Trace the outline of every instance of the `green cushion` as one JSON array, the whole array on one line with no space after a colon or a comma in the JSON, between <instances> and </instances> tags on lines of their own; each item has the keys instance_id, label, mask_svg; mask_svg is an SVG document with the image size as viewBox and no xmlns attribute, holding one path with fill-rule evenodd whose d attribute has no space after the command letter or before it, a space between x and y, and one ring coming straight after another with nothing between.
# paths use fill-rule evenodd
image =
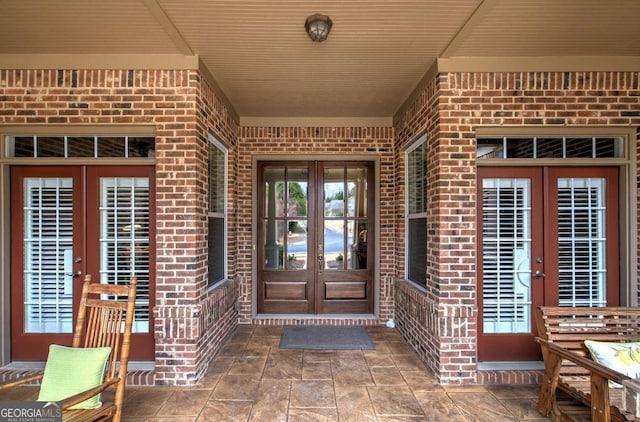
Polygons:
<instances>
[{"instance_id":1,"label":"green cushion","mask_svg":"<svg viewBox=\"0 0 640 422\"><path fill-rule=\"evenodd\" d=\"M111 351L111 347L93 348L73 348L52 344L50 347L39 394L38 401L59 401L97 386L103 382L106 363ZM89 409L98 408L102 405L99 394L72 407L72 409Z\"/></svg>"},{"instance_id":2,"label":"green cushion","mask_svg":"<svg viewBox=\"0 0 640 422\"><path fill-rule=\"evenodd\" d=\"M602 342L590 340L585 340L584 342L590 353L594 361L602 365L633 378L640 378L640 343L634 342L625 343L615 342ZM609 382L610 387L621 388L620 384Z\"/></svg>"}]
</instances>

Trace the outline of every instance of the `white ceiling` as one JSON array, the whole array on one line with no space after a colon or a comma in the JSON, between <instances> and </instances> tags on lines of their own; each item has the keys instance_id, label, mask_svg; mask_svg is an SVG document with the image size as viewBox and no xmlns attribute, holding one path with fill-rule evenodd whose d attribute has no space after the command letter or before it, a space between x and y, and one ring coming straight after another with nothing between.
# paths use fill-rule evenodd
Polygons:
<instances>
[{"instance_id":1,"label":"white ceiling","mask_svg":"<svg viewBox=\"0 0 640 422\"><path fill-rule=\"evenodd\" d=\"M557 56L590 57L594 62L640 56L640 1L634 0L131 0L0 0L0 66L3 54L110 54L199 56L240 118L390 118L399 110L427 72L438 59L471 61L484 58L497 65L514 57L540 57L541 62ZM304 18L315 13L329 14L334 24L328 40L322 43L313 43L304 32Z\"/></svg>"}]
</instances>

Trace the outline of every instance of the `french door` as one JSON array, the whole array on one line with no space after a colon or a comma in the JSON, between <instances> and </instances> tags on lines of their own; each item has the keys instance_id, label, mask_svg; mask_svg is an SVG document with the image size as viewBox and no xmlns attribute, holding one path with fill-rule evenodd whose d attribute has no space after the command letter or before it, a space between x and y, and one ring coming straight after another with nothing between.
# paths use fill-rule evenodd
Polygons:
<instances>
[{"instance_id":1,"label":"french door","mask_svg":"<svg viewBox=\"0 0 640 422\"><path fill-rule=\"evenodd\" d=\"M510 361L541 360L540 347L534 341L535 332L533 311L536 306L614 306L619 304L619 278L618 169L605 167L543 167L492 168L478 167L479 255L483 258L479 262L479 361Z\"/></svg>"},{"instance_id":2,"label":"french door","mask_svg":"<svg viewBox=\"0 0 640 422\"><path fill-rule=\"evenodd\" d=\"M373 257L374 203L373 162L310 162L259 162L258 219L258 312L264 314L373 314Z\"/></svg>"},{"instance_id":3,"label":"french door","mask_svg":"<svg viewBox=\"0 0 640 422\"><path fill-rule=\"evenodd\" d=\"M154 354L150 300L153 296L154 268L153 264L154 214L154 167L66 166L16 166L11 169L11 251L12 360L46 360L49 343L70 345L83 281L85 274L91 274L95 282L119 284L127 283L134 274L138 279L138 284L131 352L132 360L153 360Z\"/></svg>"}]
</instances>

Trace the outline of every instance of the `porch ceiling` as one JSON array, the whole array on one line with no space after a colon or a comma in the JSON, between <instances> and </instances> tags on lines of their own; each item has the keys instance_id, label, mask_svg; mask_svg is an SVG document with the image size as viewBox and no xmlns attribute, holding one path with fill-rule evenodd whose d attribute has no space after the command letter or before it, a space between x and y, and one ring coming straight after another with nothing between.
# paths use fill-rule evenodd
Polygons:
<instances>
[{"instance_id":1,"label":"porch ceiling","mask_svg":"<svg viewBox=\"0 0 640 422\"><path fill-rule=\"evenodd\" d=\"M540 57L539 62L560 57L593 57L594 63L612 60L638 59L640 55L640 2L632 0L214 0L0 0L0 54L145 54L198 56L241 119L276 118L390 118L399 110L427 72L439 59L487 62L487 57L497 67L515 59ZM330 15L334 25L327 42L312 43L304 31L304 18L314 13Z\"/></svg>"}]
</instances>

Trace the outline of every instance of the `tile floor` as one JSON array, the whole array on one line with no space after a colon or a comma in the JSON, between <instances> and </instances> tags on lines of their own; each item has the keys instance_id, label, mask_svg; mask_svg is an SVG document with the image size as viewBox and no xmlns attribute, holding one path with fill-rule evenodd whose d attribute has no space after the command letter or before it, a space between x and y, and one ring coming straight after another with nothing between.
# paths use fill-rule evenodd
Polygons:
<instances>
[{"instance_id":1,"label":"tile floor","mask_svg":"<svg viewBox=\"0 0 640 422\"><path fill-rule=\"evenodd\" d=\"M490 421L545 421L535 408L538 391L537 386L439 386L397 331L381 327L368 328L376 350L321 351L278 349L282 327L264 326L239 326L210 366L206 375L199 384L189 387L128 387L123 419L128 422L195 421L355 421Z\"/></svg>"}]
</instances>

